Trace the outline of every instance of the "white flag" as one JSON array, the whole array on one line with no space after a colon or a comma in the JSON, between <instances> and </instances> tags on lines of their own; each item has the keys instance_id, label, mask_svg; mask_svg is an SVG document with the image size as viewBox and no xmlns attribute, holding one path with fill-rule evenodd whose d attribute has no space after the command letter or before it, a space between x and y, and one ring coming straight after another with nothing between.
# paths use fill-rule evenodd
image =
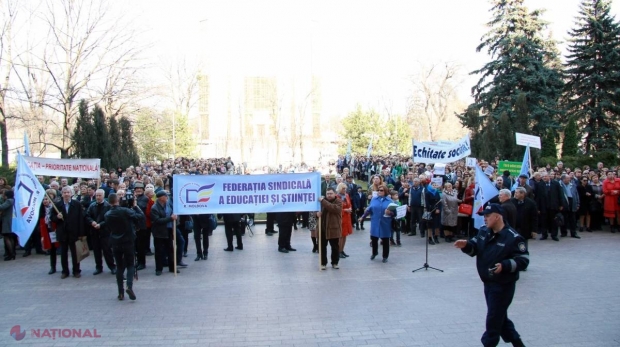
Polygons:
<instances>
[{"instance_id":1,"label":"white flag","mask_svg":"<svg viewBox=\"0 0 620 347\"><path fill-rule=\"evenodd\" d=\"M22 155L18 154L18 162L14 192L14 200L12 226L12 231L18 236L20 245L24 247L38 222L39 218L39 209L45 193L44 189L41 185L37 178L32 172L23 158Z\"/></svg>"},{"instance_id":2,"label":"white flag","mask_svg":"<svg viewBox=\"0 0 620 347\"><path fill-rule=\"evenodd\" d=\"M475 184L474 197L474 201L472 217L474 221L474 227L477 229L484 225L484 220L483 216L479 216L478 213L488 201L498 195L498 190L493 184L486 174L485 175L480 166L476 165Z\"/></svg>"}]
</instances>

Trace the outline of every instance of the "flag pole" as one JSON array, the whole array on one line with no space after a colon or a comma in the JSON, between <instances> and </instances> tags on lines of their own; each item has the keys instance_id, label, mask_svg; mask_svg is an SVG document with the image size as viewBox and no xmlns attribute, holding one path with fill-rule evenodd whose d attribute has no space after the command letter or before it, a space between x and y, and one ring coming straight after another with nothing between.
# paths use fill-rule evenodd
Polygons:
<instances>
[{"instance_id":1,"label":"flag pole","mask_svg":"<svg viewBox=\"0 0 620 347\"><path fill-rule=\"evenodd\" d=\"M533 175L533 169L531 158L532 160L531 154L531 150L529 146L527 148L528 152L529 166L528 175L531 179ZM529 184L529 180L527 183ZM531 170L532 172L530 172Z\"/></svg>"},{"instance_id":2,"label":"flag pole","mask_svg":"<svg viewBox=\"0 0 620 347\"><path fill-rule=\"evenodd\" d=\"M319 271L321 270L322 262L322 238L321 217L318 217L317 220L318 224L317 227L318 233L319 257Z\"/></svg>"},{"instance_id":3,"label":"flag pole","mask_svg":"<svg viewBox=\"0 0 620 347\"><path fill-rule=\"evenodd\" d=\"M176 231L176 220L173 220L173 259L174 275L176 278L177 274L177 265L176 252L177 248Z\"/></svg>"}]
</instances>

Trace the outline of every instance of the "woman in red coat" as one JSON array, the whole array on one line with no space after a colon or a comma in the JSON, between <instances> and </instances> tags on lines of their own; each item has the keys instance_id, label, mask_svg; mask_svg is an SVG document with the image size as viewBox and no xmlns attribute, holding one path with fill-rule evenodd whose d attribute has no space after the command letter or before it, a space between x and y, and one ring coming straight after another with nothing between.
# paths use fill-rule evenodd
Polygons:
<instances>
[{"instance_id":1,"label":"woman in red coat","mask_svg":"<svg viewBox=\"0 0 620 347\"><path fill-rule=\"evenodd\" d=\"M463 201L464 204L468 204L473 206L474 200L475 180L471 177L468 181L469 184L465 190Z\"/></svg>"},{"instance_id":2,"label":"woman in red coat","mask_svg":"<svg viewBox=\"0 0 620 347\"><path fill-rule=\"evenodd\" d=\"M352 226L351 215L353 208L351 200L349 196L346 192L347 186L343 183L339 183L336 189L337 191L337 196L342 202L342 232L341 237L339 241L340 254L340 258L345 258L349 256L344 252L344 250L347 236L352 234Z\"/></svg>"},{"instance_id":3,"label":"woman in red coat","mask_svg":"<svg viewBox=\"0 0 620 347\"><path fill-rule=\"evenodd\" d=\"M612 233L618 231L618 214L620 207L618 203L618 199L620 192L620 180L616 179L613 171L607 171L607 179L603 183L604 207L604 217L608 218L610 223L610 228Z\"/></svg>"}]
</instances>

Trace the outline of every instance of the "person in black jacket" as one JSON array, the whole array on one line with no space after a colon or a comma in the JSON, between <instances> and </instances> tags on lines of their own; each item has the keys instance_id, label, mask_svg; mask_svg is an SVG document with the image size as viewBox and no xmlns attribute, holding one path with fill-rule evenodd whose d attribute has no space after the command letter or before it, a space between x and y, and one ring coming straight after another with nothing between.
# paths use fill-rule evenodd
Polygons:
<instances>
[{"instance_id":1,"label":"person in black jacket","mask_svg":"<svg viewBox=\"0 0 620 347\"><path fill-rule=\"evenodd\" d=\"M546 211L545 218L545 224L542 230L542 236L540 240L545 240L548 238L548 234L551 234L551 238L556 241L559 241L558 234L558 226L553 218L563 209L563 193L559 183L551 178L548 174L543 172L542 175L542 184L537 189L537 193L542 189L546 197L544 202Z\"/></svg>"},{"instance_id":2,"label":"person in black jacket","mask_svg":"<svg viewBox=\"0 0 620 347\"><path fill-rule=\"evenodd\" d=\"M136 236L135 227L135 223L144 223L145 217L141 210L137 205L135 199L133 199L133 206L130 208L119 206L119 200L117 195L113 193L108 196L108 201L111 207L105 214L104 219L107 227L110 232L110 243L113 249L114 257L119 270L116 273L116 277L118 289L118 299L123 301L124 297L123 273L127 268L127 287L126 292L131 300L135 300L136 298L133 288L133 280L135 271L134 262L134 244Z\"/></svg>"},{"instance_id":3,"label":"person in black jacket","mask_svg":"<svg viewBox=\"0 0 620 347\"><path fill-rule=\"evenodd\" d=\"M367 195L363 191L362 186L357 186L357 191L350 196L352 201L353 209L354 207L356 217L355 222L356 230L365 230L363 225L364 221L359 221L359 217L362 216L367 206Z\"/></svg>"},{"instance_id":4,"label":"person in black jacket","mask_svg":"<svg viewBox=\"0 0 620 347\"><path fill-rule=\"evenodd\" d=\"M511 201L511 193L509 189L503 189L499 191L497 198L503 209L504 213L503 218L504 216L504 222L508 225L514 228L516 224L517 214L516 209L514 205Z\"/></svg>"},{"instance_id":5,"label":"person in black jacket","mask_svg":"<svg viewBox=\"0 0 620 347\"><path fill-rule=\"evenodd\" d=\"M233 236L235 236L237 241L237 247L234 247L238 250L243 250L242 234L241 233L240 222L242 214L219 214L218 217L219 219L223 219L224 221L225 232L227 240L227 248L224 249L224 251L233 252Z\"/></svg>"},{"instance_id":6,"label":"person in black jacket","mask_svg":"<svg viewBox=\"0 0 620 347\"><path fill-rule=\"evenodd\" d=\"M155 253L156 275L159 276L162 274L164 260L167 256L168 262L168 267L170 272L174 272L174 267L173 258L174 254L172 241L173 223L177 223L177 215L172 212L172 207L168 202L168 197L166 192L162 190L156 194L157 200L152 206L150 215L152 226L152 232L154 239ZM177 268L176 273L180 272Z\"/></svg>"},{"instance_id":7,"label":"person in black jacket","mask_svg":"<svg viewBox=\"0 0 620 347\"><path fill-rule=\"evenodd\" d=\"M86 212L86 221L89 226L93 251L96 265L96 270L92 275L97 275L103 272L102 254L106 263L112 274L116 274L116 268L109 240L110 231L106 225L104 216L111 206L109 203L104 200L105 193L103 189L98 189L95 193L95 202L89 206Z\"/></svg>"},{"instance_id":8,"label":"person in black jacket","mask_svg":"<svg viewBox=\"0 0 620 347\"><path fill-rule=\"evenodd\" d=\"M515 293L516 282L519 278L519 271L525 270L529 264L529 255L525 241L514 229L504 223L503 218L503 208L498 204L490 204L480 212L484 217L486 226L481 227L478 235L470 240L459 240L455 242L454 246L470 256L477 256L476 263L478 273L484 285L484 291L488 310L486 318L486 329L481 339L483 346L497 346L501 337L506 342L518 347L524 346L519 334L516 330L514 324L506 315Z\"/></svg>"},{"instance_id":9,"label":"person in black jacket","mask_svg":"<svg viewBox=\"0 0 620 347\"><path fill-rule=\"evenodd\" d=\"M511 200L516 208L516 223L514 227L517 231L525 240L526 247L528 245L528 239L535 238L538 227L538 213L535 201L528 197L527 196L527 190L523 187L517 187L515 190L515 197Z\"/></svg>"},{"instance_id":10,"label":"person in black jacket","mask_svg":"<svg viewBox=\"0 0 620 347\"><path fill-rule=\"evenodd\" d=\"M278 252L286 253L297 250L291 247L291 237L293 224L296 222L296 212L280 212L276 214L276 219L278 226L279 231L278 244Z\"/></svg>"},{"instance_id":11,"label":"person in black jacket","mask_svg":"<svg viewBox=\"0 0 620 347\"><path fill-rule=\"evenodd\" d=\"M78 238L85 238L84 229L85 221L83 208L77 200L72 200L73 191L71 186L66 186L62 188L62 199L55 203L56 209L52 209L50 217L52 222L56 223L56 236L61 245L61 260L62 272L61 279L65 279L69 276L68 257L68 253L70 250L72 259L73 276L77 278L81 277L80 263L77 258L76 246L75 244Z\"/></svg>"},{"instance_id":12,"label":"person in black jacket","mask_svg":"<svg viewBox=\"0 0 620 347\"><path fill-rule=\"evenodd\" d=\"M194 236L196 246L197 254L195 261L203 260L207 260L208 256L209 240L209 234L213 232L211 225L211 214L202 214L198 215L192 215ZM201 236L202 238L202 246L201 243Z\"/></svg>"}]
</instances>

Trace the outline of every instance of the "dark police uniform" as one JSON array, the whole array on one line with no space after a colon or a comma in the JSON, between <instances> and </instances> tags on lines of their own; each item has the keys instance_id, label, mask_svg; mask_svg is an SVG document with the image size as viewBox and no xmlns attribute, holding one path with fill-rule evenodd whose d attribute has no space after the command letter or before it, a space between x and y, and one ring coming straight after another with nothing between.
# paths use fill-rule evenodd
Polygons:
<instances>
[{"instance_id":1,"label":"dark police uniform","mask_svg":"<svg viewBox=\"0 0 620 347\"><path fill-rule=\"evenodd\" d=\"M513 323L507 316L507 311L512 301L514 295L516 282L519 277L519 271L526 269L529 263L529 254L526 244L525 239L507 224L502 230L496 233L484 226L480 230L477 236L468 241L462 251L471 256L477 256L477 269L480 277L484 284L484 291L488 310L486 320L486 330L481 339L484 346L496 346L499 342L500 336L506 342L511 342L516 346L522 346L522 343ZM501 263L502 271L498 274L491 273L489 269L494 268L496 263Z\"/></svg>"}]
</instances>

